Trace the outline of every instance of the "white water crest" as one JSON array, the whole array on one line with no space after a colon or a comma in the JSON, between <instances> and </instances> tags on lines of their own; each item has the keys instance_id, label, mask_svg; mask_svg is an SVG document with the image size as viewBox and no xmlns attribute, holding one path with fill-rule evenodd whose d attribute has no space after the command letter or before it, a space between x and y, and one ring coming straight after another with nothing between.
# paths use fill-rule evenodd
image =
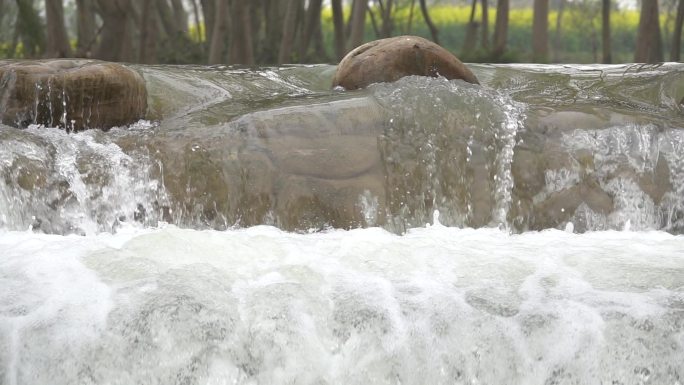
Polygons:
<instances>
[{"instance_id":1,"label":"white water crest","mask_svg":"<svg viewBox=\"0 0 684 385\"><path fill-rule=\"evenodd\" d=\"M150 176L150 169L158 166L150 159L149 154L125 152L112 139L117 133L118 127L106 135L99 130L70 134L61 129L33 126L20 131L7 127L1 134L5 134L11 139L0 142L0 197L0 229L11 230L32 229L47 232L93 234L104 231L115 231L121 222L137 220L141 222L151 219L154 207L167 200L162 182ZM120 130L127 131L147 130L154 125L149 122L143 121Z\"/></svg>"},{"instance_id":2,"label":"white water crest","mask_svg":"<svg viewBox=\"0 0 684 385\"><path fill-rule=\"evenodd\" d=\"M554 230L513 235L493 229L454 229L436 224L400 236L375 228L298 235L265 226L223 232L186 230L170 226L158 229L123 228L119 233L84 237L5 232L0 234L0 380L4 384L581 384L680 384L684 371L684 237L660 232L604 232L577 234Z\"/></svg>"}]
</instances>

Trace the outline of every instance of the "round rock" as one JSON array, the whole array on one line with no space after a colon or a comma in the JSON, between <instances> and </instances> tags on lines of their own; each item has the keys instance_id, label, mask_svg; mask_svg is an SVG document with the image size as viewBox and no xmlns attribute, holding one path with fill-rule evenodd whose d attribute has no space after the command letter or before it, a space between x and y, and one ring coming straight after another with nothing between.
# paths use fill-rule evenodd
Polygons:
<instances>
[{"instance_id":1,"label":"round rock","mask_svg":"<svg viewBox=\"0 0 684 385\"><path fill-rule=\"evenodd\" d=\"M384 82L393 82L403 77L412 75L436 77L442 76L448 79L461 79L472 84L479 84L478 79L461 61L448 51L435 43L417 36L400 36L370 42L358 47L346 55L339 64L333 80L333 87L340 86L348 90L363 88L373 83Z\"/></svg>"},{"instance_id":2,"label":"round rock","mask_svg":"<svg viewBox=\"0 0 684 385\"><path fill-rule=\"evenodd\" d=\"M64 59L60 60L28 61L0 61L0 120L5 124L24 128L30 124L41 124L54 127L58 126L70 131L78 131L89 128L97 128L106 130L112 127L130 124L144 117L147 109L147 93L144 80L137 72L121 64L86 60Z\"/></svg>"}]
</instances>

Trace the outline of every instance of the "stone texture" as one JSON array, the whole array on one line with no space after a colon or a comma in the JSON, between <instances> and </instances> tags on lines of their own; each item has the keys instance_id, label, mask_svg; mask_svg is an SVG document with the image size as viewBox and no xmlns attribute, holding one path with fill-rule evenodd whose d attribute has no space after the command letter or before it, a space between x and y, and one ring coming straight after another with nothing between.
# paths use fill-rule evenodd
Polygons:
<instances>
[{"instance_id":1,"label":"stone texture","mask_svg":"<svg viewBox=\"0 0 684 385\"><path fill-rule=\"evenodd\" d=\"M432 42L417 36L400 36L370 42L358 47L345 56L339 64L333 80L333 87L340 86L348 90L363 88L373 83L384 82L393 82L403 77L412 75L438 77L442 76L448 79L461 79L474 84L479 84L478 79L463 63L447 50Z\"/></svg>"},{"instance_id":2,"label":"stone texture","mask_svg":"<svg viewBox=\"0 0 684 385\"><path fill-rule=\"evenodd\" d=\"M42 124L48 126L58 126L71 131L78 131L89 128L108 129L115 126L130 124L144 117L147 109L147 93L144 80L137 72L120 64L86 60L66 59L62 60L28 61L0 61L0 121L5 124L24 128L30 124Z\"/></svg>"}]
</instances>

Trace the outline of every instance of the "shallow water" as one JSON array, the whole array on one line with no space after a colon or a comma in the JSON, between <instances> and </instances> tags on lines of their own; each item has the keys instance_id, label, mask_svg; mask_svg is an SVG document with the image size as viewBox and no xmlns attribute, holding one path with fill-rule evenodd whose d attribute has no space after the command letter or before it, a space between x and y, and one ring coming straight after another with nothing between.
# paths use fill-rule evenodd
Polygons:
<instances>
[{"instance_id":1,"label":"shallow water","mask_svg":"<svg viewBox=\"0 0 684 385\"><path fill-rule=\"evenodd\" d=\"M150 91L148 120L105 132L93 130L71 135L57 129L35 126L22 130L0 125L0 384L684 384L684 140L684 64L627 65L601 66L473 65L483 87L452 81L411 77L352 93L329 90L333 66L302 66L264 69L140 66Z\"/></svg>"}]
</instances>

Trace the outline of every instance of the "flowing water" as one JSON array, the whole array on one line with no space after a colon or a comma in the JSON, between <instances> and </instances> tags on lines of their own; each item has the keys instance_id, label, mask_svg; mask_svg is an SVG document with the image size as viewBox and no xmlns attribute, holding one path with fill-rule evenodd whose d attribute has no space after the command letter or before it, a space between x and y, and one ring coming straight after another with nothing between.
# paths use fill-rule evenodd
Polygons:
<instances>
[{"instance_id":1,"label":"flowing water","mask_svg":"<svg viewBox=\"0 0 684 385\"><path fill-rule=\"evenodd\" d=\"M684 164L684 64L574 66L472 65L483 86L417 76L351 93L328 89L335 67L323 65L260 69L151 66L135 67L147 80L150 107L148 119L126 127L69 134L55 128L33 126L22 130L0 125L0 384L678 384L684 384Z\"/></svg>"}]
</instances>

